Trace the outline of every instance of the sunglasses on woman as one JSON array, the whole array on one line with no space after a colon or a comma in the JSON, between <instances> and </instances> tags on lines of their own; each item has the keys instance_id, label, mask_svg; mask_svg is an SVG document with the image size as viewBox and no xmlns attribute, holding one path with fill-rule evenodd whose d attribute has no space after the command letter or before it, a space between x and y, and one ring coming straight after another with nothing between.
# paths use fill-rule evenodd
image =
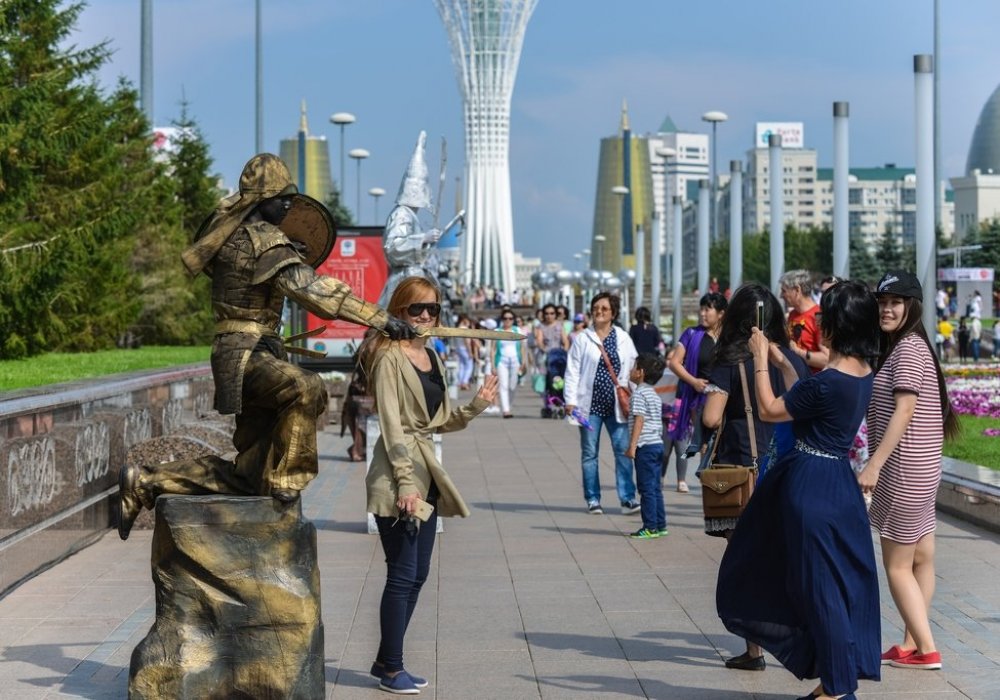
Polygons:
<instances>
[{"instance_id":1,"label":"sunglasses on woman","mask_svg":"<svg viewBox=\"0 0 1000 700\"><path fill-rule=\"evenodd\" d=\"M503 316L502 315L501 320L506 321L513 321L515 317L511 316Z\"/></svg>"},{"instance_id":2,"label":"sunglasses on woman","mask_svg":"<svg viewBox=\"0 0 1000 700\"><path fill-rule=\"evenodd\" d=\"M414 303L407 306L406 310L409 316L414 317L419 317L425 310L431 317L435 317L439 316L441 309L441 304L435 302L433 303Z\"/></svg>"}]
</instances>

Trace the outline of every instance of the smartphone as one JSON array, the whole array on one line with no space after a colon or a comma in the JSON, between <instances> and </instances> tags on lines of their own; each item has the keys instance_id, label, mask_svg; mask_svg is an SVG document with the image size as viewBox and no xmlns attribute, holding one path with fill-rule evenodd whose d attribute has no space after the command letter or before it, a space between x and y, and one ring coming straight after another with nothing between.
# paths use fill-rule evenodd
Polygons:
<instances>
[{"instance_id":1,"label":"smartphone","mask_svg":"<svg viewBox=\"0 0 1000 700\"><path fill-rule=\"evenodd\" d=\"M427 522L434 510L434 506L421 499L418 499L414 506L413 516L423 522Z\"/></svg>"},{"instance_id":2,"label":"smartphone","mask_svg":"<svg viewBox=\"0 0 1000 700\"><path fill-rule=\"evenodd\" d=\"M764 301L756 301L756 328L763 330Z\"/></svg>"}]
</instances>

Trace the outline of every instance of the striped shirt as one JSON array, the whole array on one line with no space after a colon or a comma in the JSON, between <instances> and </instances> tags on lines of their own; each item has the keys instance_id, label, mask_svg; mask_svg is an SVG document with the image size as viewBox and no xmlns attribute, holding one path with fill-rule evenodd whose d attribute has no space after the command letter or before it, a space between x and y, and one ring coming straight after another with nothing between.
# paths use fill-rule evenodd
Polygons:
<instances>
[{"instance_id":1,"label":"striped shirt","mask_svg":"<svg viewBox=\"0 0 1000 700\"><path fill-rule=\"evenodd\" d=\"M872 525L883 537L901 544L912 544L936 529L935 509L936 495L941 478L941 461L943 442L943 421L936 364L929 348L918 334L910 334L899 342L875 377L872 400L868 410L869 438L874 453L884 436L895 407L895 392L917 393L917 400L914 414L899 443L882 468L874 493L869 514Z\"/></svg>"},{"instance_id":2,"label":"striped shirt","mask_svg":"<svg viewBox=\"0 0 1000 700\"><path fill-rule=\"evenodd\" d=\"M644 418L637 444L637 447L656 444L662 444L662 413L663 403L659 396L651 385L644 383L638 386L632 393L630 400L629 431L630 436L635 424L635 416L640 415Z\"/></svg>"}]
</instances>

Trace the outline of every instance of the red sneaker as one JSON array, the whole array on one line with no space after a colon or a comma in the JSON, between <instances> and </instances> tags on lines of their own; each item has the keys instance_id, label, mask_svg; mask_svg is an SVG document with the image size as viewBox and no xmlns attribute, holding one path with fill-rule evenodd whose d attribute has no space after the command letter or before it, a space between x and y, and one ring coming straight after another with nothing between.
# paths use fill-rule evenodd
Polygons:
<instances>
[{"instance_id":1,"label":"red sneaker","mask_svg":"<svg viewBox=\"0 0 1000 700\"><path fill-rule=\"evenodd\" d=\"M916 653L916 648L912 649L903 649L898 645L894 645L881 655L881 665L889 665L891 661L901 659Z\"/></svg>"},{"instance_id":2,"label":"red sneaker","mask_svg":"<svg viewBox=\"0 0 1000 700\"><path fill-rule=\"evenodd\" d=\"M912 653L904 657L889 661L891 666L899 668L907 668L929 670L936 670L942 668L941 657L939 651L935 651L924 654Z\"/></svg>"}]
</instances>

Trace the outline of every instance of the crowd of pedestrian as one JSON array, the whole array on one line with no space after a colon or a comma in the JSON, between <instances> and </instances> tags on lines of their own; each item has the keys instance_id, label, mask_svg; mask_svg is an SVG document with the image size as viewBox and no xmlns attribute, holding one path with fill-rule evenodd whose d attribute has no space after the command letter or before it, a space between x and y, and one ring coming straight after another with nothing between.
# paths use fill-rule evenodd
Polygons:
<instances>
[{"instance_id":1,"label":"crowd of pedestrian","mask_svg":"<svg viewBox=\"0 0 1000 700\"><path fill-rule=\"evenodd\" d=\"M810 698L852 698L859 679L879 679L881 664L929 670L942 667L927 617L934 590L934 507L944 438L953 436L958 424L950 409L938 355L941 342L923 332L920 282L910 272L888 271L874 290L863 284L828 276L817 283L807 271L795 270L780 278L780 299L763 285L747 284L728 294L712 290L700 299L698 321L668 348L648 308L636 308L629 331L620 325L621 301L609 291L594 295L585 313L572 314L565 306L546 304L527 314L524 307L500 304L495 314L459 315L457 326L517 331L525 340L461 340L454 343L460 388L489 387L477 394L475 409L513 417L515 393L522 385L540 395L540 416L568 418L579 430L582 497L587 513L604 514L598 459L602 433L608 437L614 461L615 492L622 514L640 514L641 525L628 536L644 541L669 535L662 489L674 485L667 477L667 464L676 463L676 491L689 494L688 461L696 460L696 479L717 465L753 465L757 489L743 511L729 517L705 516L705 533L727 540L717 587L717 608L726 627L745 641L745 652L724 661L728 669L764 671L766 650L798 677L820 679ZM878 578L870 528L878 533L890 591L904 623L904 637L881 652ZM373 671L392 686L390 674L402 668L400 640L413 605L406 609L403 624L383 622L383 642ZM429 549L414 548L410 592L418 590ZM390 581L383 604L400 610L406 587ZM967 353L978 356L981 330L968 323ZM390 530L392 506L379 510L380 532ZM678 386L668 401L657 390L665 381ZM420 498L441 498L433 483ZM387 555L398 545L383 537Z\"/></svg>"}]
</instances>

